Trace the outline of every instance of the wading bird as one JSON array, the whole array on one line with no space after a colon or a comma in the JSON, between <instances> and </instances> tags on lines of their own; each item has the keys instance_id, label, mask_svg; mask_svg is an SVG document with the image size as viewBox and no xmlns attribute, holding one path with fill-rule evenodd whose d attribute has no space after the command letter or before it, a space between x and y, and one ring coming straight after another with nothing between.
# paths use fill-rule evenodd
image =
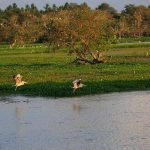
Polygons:
<instances>
[{"instance_id":1,"label":"wading bird","mask_svg":"<svg viewBox=\"0 0 150 150\"><path fill-rule=\"evenodd\" d=\"M73 87L73 92L75 92L75 90L84 86L87 86L81 83L81 79L77 79L72 82L73 84L73 85L72 89Z\"/></svg>"},{"instance_id":2,"label":"wading bird","mask_svg":"<svg viewBox=\"0 0 150 150\"><path fill-rule=\"evenodd\" d=\"M16 75L13 76L13 77L15 81L15 87L16 85L15 91L16 91L18 87L23 85L28 82L22 81L22 76L19 74Z\"/></svg>"}]
</instances>

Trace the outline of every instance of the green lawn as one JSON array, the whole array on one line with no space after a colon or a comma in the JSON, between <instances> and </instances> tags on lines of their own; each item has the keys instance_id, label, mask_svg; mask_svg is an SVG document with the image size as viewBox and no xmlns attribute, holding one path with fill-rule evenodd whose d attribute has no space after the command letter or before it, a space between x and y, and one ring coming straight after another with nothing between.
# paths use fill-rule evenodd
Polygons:
<instances>
[{"instance_id":1,"label":"green lawn","mask_svg":"<svg viewBox=\"0 0 150 150\"><path fill-rule=\"evenodd\" d=\"M78 65L70 63L74 60L74 56L62 51L54 53L51 52L47 53L47 48L41 45L34 45L29 47L19 48L14 48L10 49L5 45L1 45L0 48L0 94L20 94L42 96L64 97L71 96L76 96L92 94L111 92L127 91L140 90L150 90L150 47L138 48L117 48L107 52L105 54L107 61L105 64L98 64L94 65L86 64ZM23 80L29 83L21 87L16 91L14 91L14 82L12 76L16 74L19 73L23 75ZM86 87L79 89L73 94L71 86L72 81L77 78L81 78L83 83L87 85Z\"/></svg>"}]
</instances>

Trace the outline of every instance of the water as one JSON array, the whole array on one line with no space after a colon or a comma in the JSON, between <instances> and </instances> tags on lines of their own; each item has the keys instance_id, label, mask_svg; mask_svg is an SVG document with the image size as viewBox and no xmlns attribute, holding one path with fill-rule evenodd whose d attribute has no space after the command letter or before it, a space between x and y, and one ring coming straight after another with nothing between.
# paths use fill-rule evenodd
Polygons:
<instances>
[{"instance_id":1,"label":"water","mask_svg":"<svg viewBox=\"0 0 150 150\"><path fill-rule=\"evenodd\" d=\"M36 98L18 96L6 97L0 97L0 150L149 150L150 148L150 91L145 92L140 92L118 93L100 95L72 98L64 98L60 99L44 98L34 97Z\"/></svg>"}]
</instances>

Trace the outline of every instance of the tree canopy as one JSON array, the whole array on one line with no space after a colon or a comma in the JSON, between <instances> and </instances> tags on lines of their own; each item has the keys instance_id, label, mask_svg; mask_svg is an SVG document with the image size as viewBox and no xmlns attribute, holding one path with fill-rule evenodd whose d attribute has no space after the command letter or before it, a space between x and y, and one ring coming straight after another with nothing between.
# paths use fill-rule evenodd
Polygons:
<instances>
[{"instance_id":1,"label":"tree canopy","mask_svg":"<svg viewBox=\"0 0 150 150\"><path fill-rule=\"evenodd\" d=\"M46 4L43 10L39 10L34 4L28 5L28 3L25 7L19 8L16 3L11 4L13 5L8 5L5 10L0 9L0 42L9 42L11 45L18 44L22 45L26 43L45 42L55 49L61 47L69 47L73 51L86 50L84 51L96 50L101 51L109 49L109 45L114 39L114 37L119 38L125 37L129 37L150 36L150 7L142 6L143 5L136 6L132 4L126 5L123 10L119 13L112 7L109 4L105 3L100 4L96 9L92 9L85 3L80 4L74 3L65 3L64 5L60 6Z\"/></svg>"}]
</instances>

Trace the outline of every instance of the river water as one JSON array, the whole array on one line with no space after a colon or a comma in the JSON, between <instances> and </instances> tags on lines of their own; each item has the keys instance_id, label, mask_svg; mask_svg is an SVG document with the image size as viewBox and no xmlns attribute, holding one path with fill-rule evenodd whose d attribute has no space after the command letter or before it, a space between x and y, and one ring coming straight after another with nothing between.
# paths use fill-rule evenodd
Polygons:
<instances>
[{"instance_id":1,"label":"river water","mask_svg":"<svg viewBox=\"0 0 150 150\"><path fill-rule=\"evenodd\" d=\"M4 97L6 96L0 98L0 150L150 150L150 91L142 92L129 92L106 94L72 98L65 98L55 99L51 98L31 97L16 96Z\"/></svg>"}]
</instances>

